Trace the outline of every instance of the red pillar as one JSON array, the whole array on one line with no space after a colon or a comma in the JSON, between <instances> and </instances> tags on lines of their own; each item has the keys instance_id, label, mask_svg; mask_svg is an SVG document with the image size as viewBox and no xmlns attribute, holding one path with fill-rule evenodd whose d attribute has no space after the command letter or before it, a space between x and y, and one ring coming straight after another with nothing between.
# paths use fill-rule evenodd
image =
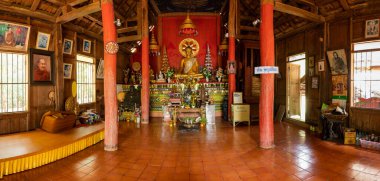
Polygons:
<instances>
[{"instance_id":1,"label":"red pillar","mask_svg":"<svg viewBox=\"0 0 380 181\"><path fill-rule=\"evenodd\" d=\"M104 88L105 110L105 134L104 149L107 151L114 151L118 149L118 119L117 121L118 110L116 96L116 65L117 57L116 53L109 53L106 51L104 51ZM104 49L108 42L114 43L118 42L117 41L116 29L114 23L114 17L113 0L102 0L101 6L102 10L103 35L104 43Z\"/></svg>"},{"instance_id":2,"label":"red pillar","mask_svg":"<svg viewBox=\"0 0 380 181\"><path fill-rule=\"evenodd\" d=\"M229 73L228 78L228 85L229 89L228 100L228 112L230 116L231 110L231 106L233 102L233 92L235 92L236 88L236 74L234 73ZM235 37L231 36L229 36L229 43L228 58L228 62L235 62L235 64L236 65L235 57ZM238 68L236 67L235 65L235 70ZM228 67L228 64L227 65Z\"/></svg>"},{"instance_id":3,"label":"red pillar","mask_svg":"<svg viewBox=\"0 0 380 181\"><path fill-rule=\"evenodd\" d=\"M229 3L229 10L228 29L228 36L229 40L228 53L228 62L234 62L235 64L235 70L237 70L237 68L235 58L235 36L236 32L235 32L236 12L236 7L237 3L236 0L230 0ZM228 113L230 118L231 109L231 105L233 102L233 92L235 92L236 88L236 74L234 73L229 73L228 78L228 85L229 89L228 96ZM228 63L226 67L229 67Z\"/></svg>"},{"instance_id":4,"label":"red pillar","mask_svg":"<svg viewBox=\"0 0 380 181\"><path fill-rule=\"evenodd\" d=\"M261 74L261 90L259 110L259 118L260 140L260 148L274 148L274 135L273 124L274 90L274 74ZM261 62L261 66L275 66L274 55L274 42L273 19L273 9L274 7L273 0L261 0L261 14L260 37L260 44Z\"/></svg>"},{"instance_id":5,"label":"red pillar","mask_svg":"<svg viewBox=\"0 0 380 181\"><path fill-rule=\"evenodd\" d=\"M148 14L148 4L147 0L142 0L142 12L143 16L142 23L142 80L141 99L142 115L142 119L141 123L146 124L150 123L149 122L149 71L149 45Z\"/></svg>"}]
</instances>

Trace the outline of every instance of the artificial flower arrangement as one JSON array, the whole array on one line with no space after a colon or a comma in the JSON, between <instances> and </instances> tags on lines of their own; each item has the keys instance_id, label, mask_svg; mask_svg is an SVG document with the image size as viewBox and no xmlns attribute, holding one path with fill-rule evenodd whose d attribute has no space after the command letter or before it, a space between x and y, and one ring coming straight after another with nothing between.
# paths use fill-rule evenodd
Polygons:
<instances>
[{"instance_id":1,"label":"artificial flower arrangement","mask_svg":"<svg viewBox=\"0 0 380 181\"><path fill-rule=\"evenodd\" d=\"M203 67L202 72L203 76L207 79L211 77L211 74L212 76L211 69L210 71L207 67Z\"/></svg>"},{"instance_id":2,"label":"artificial flower arrangement","mask_svg":"<svg viewBox=\"0 0 380 181\"><path fill-rule=\"evenodd\" d=\"M169 68L166 72L166 78L170 78L174 75L174 71L175 72L173 68Z\"/></svg>"},{"instance_id":3,"label":"artificial flower arrangement","mask_svg":"<svg viewBox=\"0 0 380 181\"><path fill-rule=\"evenodd\" d=\"M216 77L218 80L219 81L224 77L223 70L220 66L216 72Z\"/></svg>"}]
</instances>

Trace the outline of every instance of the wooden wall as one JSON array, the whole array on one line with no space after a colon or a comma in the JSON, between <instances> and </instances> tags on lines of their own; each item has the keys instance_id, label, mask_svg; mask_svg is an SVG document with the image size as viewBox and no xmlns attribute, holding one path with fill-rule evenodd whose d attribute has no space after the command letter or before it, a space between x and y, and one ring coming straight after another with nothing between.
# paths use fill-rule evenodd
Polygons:
<instances>
[{"instance_id":1,"label":"wooden wall","mask_svg":"<svg viewBox=\"0 0 380 181\"><path fill-rule=\"evenodd\" d=\"M24 113L20 113L0 114L0 134L14 133L36 129L36 128L40 127L40 119L44 113L50 110L64 110L64 102L71 94L71 84L76 78L76 55L79 53L89 56L94 57L96 61L96 70L98 66L99 59L103 57L104 50L103 46L103 42L87 36L83 34L80 34L69 29L62 28L61 24L56 24L46 23L42 21L19 16L0 13L0 19L7 21L25 24L29 24L31 28L29 44L29 48L35 48L37 32L39 31L51 34L49 49L49 51L55 51L55 85L47 86L41 86L29 85L29 111ZM81 110L95 108L102 115L104 115L104 94L103 79L96 79L96 92L97 100L96 104L83 105L79 106ZM125 50L118 52L117 73L117 82L123 82L124 77L122 72L129 60L129 56ZM74 40L72 55L63 54L62 51L63 38ZM69 63L73 64L72 79L63 79L63 63ZM92 41L91 53L89 54L82 52L82 41L84 38ZM48 93L52 90L56 92L56 104L51 104L48 98ZM27 53L29 58L29 50Z\"/></svg>"},{"instance_id":2,"label":"wooden wall","mask_svg":"<svg viewBox=\"0 0 380 181\"><path fill-rule=\"evenodd\" d=\"M328 22L315 27L282 39L276 40L276 63L279 67L281 78L277 78L276 85L275 100L275 110L280 105L286 105L286 57L299 53L306 52L306 58L314 56L315 61L314 76L318 77L319 81L318 89L311 89L311 76L309 76L309 68L308 61L306 61L307 68L306 73L307 78L306 85L306 95L307 99L306 114L306 122L318 123L319 119L321 104L324 103L330 104L332 100L332 89L331 72L323 44L326 43L326 51L341 49L346 51L349 74L351 70L351 47L352 43L357 42L373 40L373 39L364 39L365 21L369 19L379 18L379 16L371 15L372 16L348 17ZM350 76L348 78L348 95L347 108L351 109L350 122L350 127L359 128L366 131L380 132L379 122L380 116L380 110L370 110L366 109L350 108ZM317 65L319 61L325 61L325 71L319 73ZM326 41L324 38L324 31L326 25Z\"/></svg>"}]
</instances>

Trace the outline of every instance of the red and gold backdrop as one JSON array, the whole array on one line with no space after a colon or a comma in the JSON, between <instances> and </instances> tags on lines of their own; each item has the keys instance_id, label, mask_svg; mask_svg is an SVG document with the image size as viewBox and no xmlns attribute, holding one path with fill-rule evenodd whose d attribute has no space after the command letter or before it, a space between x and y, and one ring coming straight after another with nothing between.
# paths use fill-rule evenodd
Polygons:
<instances>
[{"instance_id":1,"label":"red and gold backdrop","mask_svg":"<svg viewBox=\"0 0 380 181\"><path fill-rule=\"evenodd\" d=\"M198 41L200 47L199 54L195 57L198 59L200 66L204 66L207 44L209 44L211 53L213 67L216 68L218 59L218 46L220 42L220 18L219 14L210 14L212 13L204 14L197 13L191 14L190 12L190 17L196 27L198 31L198 35L194 37L190 37ZM169 61L170 66L179 69L180 67L180 63L183 57L178 50L179 44L182 40L189 37L180 36L179 33L179 29L186 17L186 12L180 15L176 14L164 14L158 18L158 27L159 35L158 40L161 48L165 45L167 49L167 53Z\"/></svg>"}]
</instances>

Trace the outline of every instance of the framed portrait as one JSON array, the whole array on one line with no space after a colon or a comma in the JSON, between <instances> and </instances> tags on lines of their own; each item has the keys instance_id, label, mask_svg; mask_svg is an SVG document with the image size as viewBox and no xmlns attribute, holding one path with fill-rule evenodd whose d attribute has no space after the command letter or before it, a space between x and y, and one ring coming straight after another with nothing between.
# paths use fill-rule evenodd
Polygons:
<instances>
[{"instance_id":1,"label":"framed portrait","mask_svg":"<svg viewBox=\"0 0 380 181\"><path fill-rule=\"evenodd\" d=\"M101 79L105 78L104 77L104 60L102 59L100 59L97 70L96 78Z\"/></svg>"},{"instance_id":2,"label":"framed portrait","mask_svg":"<svg viewBox=\"0 0 380 181\"><path fill-rule=\"evenodd\" d=\"M46 51L37 49L30 49L30 77L31 81L30 81L32 85L54 85L54 56L54 52L50 51Z\"/></svg>"},{"instance_id":3,"label":"framed portrait","mask_svg":"<svg viewBox=\"0 0 380 181\"><path fill-rule=\"evenodd\" d=\"M318 84L319 86L318 81L318 77L312 77L312 88L314 89L318 89Z\"/></svg>"},{"instance_id":4,"label":"framed portrait","mask_svg":"<svg viewBox=\"0 0 380 181\"><path fill-rule=\"evenodd\" d=\"M330 66L332 75L335 75L348 74L347 62L346 57L345 50L343 49L338 50L328 51L327 54L329 61Z\"/></svg>"},{"instance_id":5,"label":"framed portrait","mask_svg":"<svg viewBox=\"0 0 380 181\"><path fill-rule=\"evenodd\" d=\"M315 64L314 61L314 56L312 56L308 58L309 61L308 62L309 68L313 68Z\"/></svg>"},{"instance_id":6,"label":"framed portrait","mask_svg":"<svg viewBox=\"0 0 380 181\"><path fill-rule=\"evenodd\" d=\"M28 50L28 46L30 30L30 26L19 24L9 22L1 21L0 22L0 49L3 50L26 52Z\"/></svg>"},{"instance_id":7,"label":"framed portrait","mask_svg":"<svg viewBox=\"0 0 380 181\"><path fill-rule=\"evenodd\" d=\"M86 39L84 39L83 42L83 52L87 53L91 53L91 41Z\"/></svg>"},{"instance_id":8,"label":"framed portrait","mask_svg":"<svg viewBox=\"0 0 380 181\"><path fill-rule=\"evenodd\" d=\"M378 37L379 35L379 19L371 19L373 20L368 20L366 21L365 32L365 38L369 38Z\"/></svg>"},{"instance_id":9,"label":"framed portrait","mask_svg":"<svg viewBox=\"0 0 380 181\"><path fill-rule=\"evenodd\" d=\"M234 61L228 61L228 67L227 68L228 74L235 74L236 72L236 62Z\"/></svg>"},{"instance_id":10,"label":"framed portrait","mask_svg":"<svg viewBox=\"0 0 380 181\"><path fill-rule=\"evenodd\" d=\"M314 68L309 68L309 75L310 77L314 76Z\"/></svg>"},{"instance_id":11,"label":"framed portrait","mask_svg":"<svg viewBox=\"0 0 380 181\"><path fill-rule=\"evenodd\" d=\"M50 34L45 33L41 32L38 32L37 37L36 45L36 49L48 50L49 46L50 38Z\"/></svg>"},{"instance_id":12,"label":"framed portrait","mask_svg":"<svg viewBox=\"0 0 380 181\"><path fill-rule=\"evenodd\" d=\"M67 39L65 38L63 42L63 52L64 54L68 54L71 55L72 53L73 44L73 40Z\"/></svg>"},{"instance_id":13,"label":"framed portrait","mask_svg":"<svg viewBox=\"0 0 380 181\"><path fill-rule=\"evenodd\" d=\"M64 63L63 66L63 75L64 79L71 79L72 75L72 64Z\"/></svg>"},{"instance_id":14,"label":"framed portrait","mask_svg":"<svg viewBox=\"0 0 380 181\"><path fill-rule=\"evenodd\" d=\"M321 72L325 70L324 65L325 65L324 61L319 61L318 64L318 71Z\"/></svg>"}]
</instances>

